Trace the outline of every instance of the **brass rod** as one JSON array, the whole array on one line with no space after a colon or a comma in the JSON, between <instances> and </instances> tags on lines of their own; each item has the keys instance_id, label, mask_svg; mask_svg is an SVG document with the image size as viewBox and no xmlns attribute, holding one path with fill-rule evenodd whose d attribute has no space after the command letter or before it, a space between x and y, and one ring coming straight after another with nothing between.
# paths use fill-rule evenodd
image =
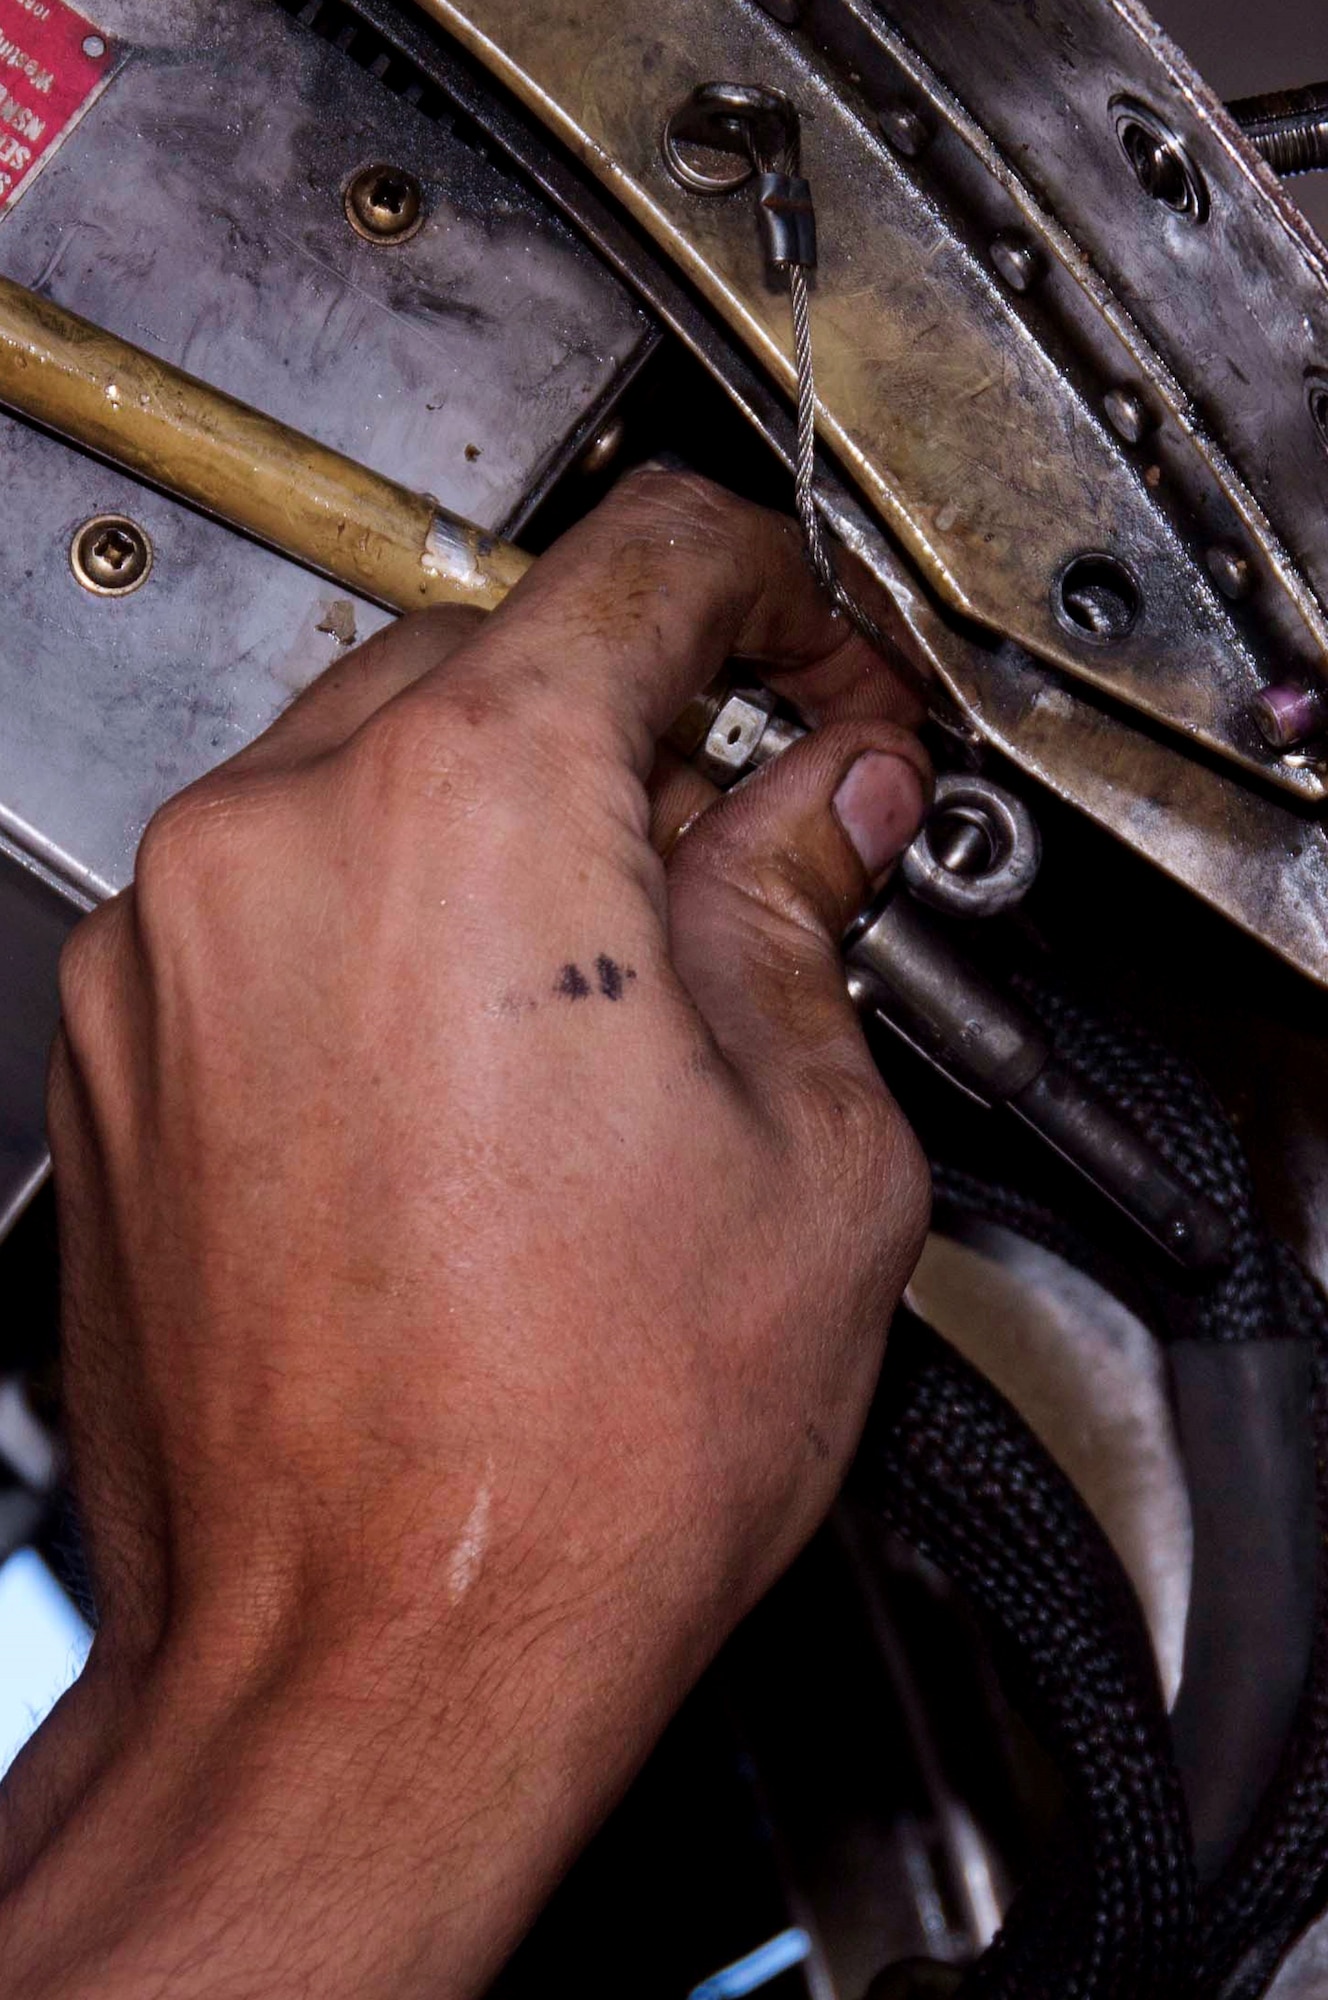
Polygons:
<instances>
[{"instance_id":1,"label":"brass rod","mask_svg":"<svg viewBox=\"0 0 1328 2000\"><path fill-rule=\"evenodd\" d=\"M400 612L446 603L492 609L523 574L531 560L517 548L446 512L432 498L405 488L145 352L7 278L0 277L0 404L369 599Z\"/></svg>"}]
</instances>

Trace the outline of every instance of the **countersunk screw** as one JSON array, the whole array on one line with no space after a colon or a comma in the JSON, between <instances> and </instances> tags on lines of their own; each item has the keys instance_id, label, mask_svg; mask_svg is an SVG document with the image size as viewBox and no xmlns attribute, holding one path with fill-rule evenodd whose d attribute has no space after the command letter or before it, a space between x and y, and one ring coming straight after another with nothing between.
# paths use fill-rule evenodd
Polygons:
<instances>
[{"instance_id":1,"label":"countersunk screw","mask_svg":"<svg viewBox=\"0 0 1328 2000\"><path fill-rule=\"evenodd\" d=\"M1039 279L1044 268L1040 254L1031 242L1018 231L1006 231L997 235L990 244L989 253L993 264L998 273L1011 289L1020 294L1027 293Z\"/></svg>"},{"instance_id":2,"label":"countersunk screw","mask_svg":"<svg viewBox=\"0 0 1328 2000\"><path fill-rule=\"evenodd\" d=\"M1153 418L1143 398L1134 390L1119 386L1109 389L1103 399L1105 412L1112 427L1124 441L1133 445L1138 445L1153 427Z\"/></svg>"},{"instance_id":3,"label":"countersunk screw","mask_svg":"<svg viewBox=\"0 0 1328 2000\"><path fill-rule=\"evenodd\" d=\"M92 518L76 532L70 550L71 568L76 579L84 588L97 595L118 597L130 594L146 581L153 564L152 545L144 530L126 516L104 515Z\"/></svg>"},{"instance_id":4,"label":"countersunk screw","mask_svg":"<svg viewBox=\"0 0 1328 2000\"><path fill-rule=\"evenodd\" d=\"M877 113L878 125L884 137L894 150L909 158L915 158L924 151L931 137L930 128L919 112L902 99L892 98L882 104Z\"/></svg>"},{"instance_id":5,"label":"countersunk screw","mask_svg":"<svg viewBox=\"0 0 1328 2000\"><path fill-rule=\"evenodd\" d=\"M345 191L345 212L352 226L366 240L379 244L401 243L417 232L423 222L423 201L420 183L414 175L393 166L378 163L365 168L354 177Z\"/></svg>"}]
</instances>

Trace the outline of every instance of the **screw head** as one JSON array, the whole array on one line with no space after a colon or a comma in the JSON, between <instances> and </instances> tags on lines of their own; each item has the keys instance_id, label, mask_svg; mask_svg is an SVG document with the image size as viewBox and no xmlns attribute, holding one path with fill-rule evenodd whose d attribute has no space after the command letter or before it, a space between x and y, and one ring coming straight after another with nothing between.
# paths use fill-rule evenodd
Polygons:
<instances>
[{"instance_id":1,"label":"screw head","mask_svg":"<svg viewBox=\"0 0 1328 2000\"><path fill-rule=\"evenodd\" d=\"M1143 398L1134 389L1118 386L1108 390L1103 400L1103 406L1109 422L1118 435L1127 443L1138 445L1153 427L1153 418Z\"/></svg>"},{"instance_id":2,"label":"screw head","mask_svg":"<svg viewBox=\"0 0 1328 2000\"><path fill-rule=\"evenodd\" d=\"M1037 248L1019 231L1006 231L997 235L988 247L991 261L998 273L1010 288L1021 295L1031 290L1043 273L1043 261Z\"/></svg>"},{"instance_id":3,"label":"screw head","mask_svg":"<svg viewBox=\"0 0 1328 2000\"><path fill-rule=\"evenodd\" d=\"M626 425L620 414L608 420L593 437L577 463L577 470L581 475L592 478L599 476L607 470L617 458L625 441Z\"/></svg>"},{"instance_id":4,"label":"screw head","mask_svg":"<svg viewBox=\"0 0 1328 2000\"><path fill-rule=\"evenodd\" d=\"M1205 555L1206 565L1217 588L1228 601L1235 603L1243 602L1253 590L1255 578L1254 567L1248 555L1238 547L1229 543L1217 543L1208 548Z\"/></svg>"},{"instance_id":5,"label":"screw head","mask_svg":"<svg viewBox=\"0 0 1328 2000\"><path fill-rule=\"evenodd\" d=\"M403 170L381 162L362 169L350 182L345 192L345 212L353 228L365 239L376 244L402 243L416 233L423 221L423 196L418 178Z\"/></svg>"},{"instance_id":6,"label":"screw head","mask_svg":"<svg viewBox=\"0 0 1328 2000\"><path fill-rule=\"evenodd\" d=\"M122 597L138 589L147 579L153 564L152 545L144 530L127 517L115 515L94 516L76 532L69 551L73 575L82 587L99 596Z\"/></svg>"},{"instance_id":7,"label":"screw head","mask_svg":"<svg viewBox=\"0 0 1328 2000\"><path fill-rule=\"evenodd\" d=\"M896 152L914 159L924 151L931 137L930 129L920 113L901 98L889 99L879 107L877 114L878 127L887 141Z\"/></svg>"}]
</instances>

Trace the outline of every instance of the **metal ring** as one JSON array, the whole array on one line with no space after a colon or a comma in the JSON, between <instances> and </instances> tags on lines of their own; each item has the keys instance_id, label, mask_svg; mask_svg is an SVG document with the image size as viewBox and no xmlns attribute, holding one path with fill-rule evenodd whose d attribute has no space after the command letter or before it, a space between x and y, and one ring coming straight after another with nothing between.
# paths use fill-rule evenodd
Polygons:
<instances>
[{"instance_id":1,"label":"metal ring","mask_svg":"<svg viewBox=\"0 0 1328 2000\"><path fill-rule=\"evenodd\" d=\"M663 160L674 178L690 191L709 196L731 194L746 185L756 171L754 154L762 141L773 146L776 132L786 143L791 130L796 133L796 116L788 100L779 93L756 86L724 82L703 83L671 115L664 130L662 145ZM686 143L717 152L732 152L738 157L729 173L708 173L690 164L680 149Z\"/></svg>"},{"instance_id":2,"label":"metal ring","mask_svg":"<svg viewBox=\"0 0 1328 2000\"><path fill-rule=\"evenodd\" d=\"M728 175L708 175L688 163L679 151L679 142L675 127L681 113L676 111L665 127L662 147L665 164L675 180L693 192L705 195L722 195L736 192L753 177L755 170L752 163L739 161Z\"/></svg>"},{"instance_id":3,"label":"metal ring","mask_svg":"<svg viewBox=\"0 0 1328 2000\"><path fill-rule=\"evenodd\" d=\"M1036 878L1041 858L1041 841L1035 821L1024 802L982 776L948 772L937 779L933 806L919 834L902 857L901 872L910 892L929 906L956 917L985 918L1006 912L1020 902ZM985 860L971 872L961 872L938 852L937 844L947 829L962 830L967 825L986 843Z\"/></svg>"},{"instance_id":4,"label":"metal ring","mask_svg":"<svg viewBox=\"0 0 1328 2000\"><path fill-rule=\"evenodd\" d=\"M1194 224L1204 224L1209 212L1209 197L1205 179L1181 137L1154 111L1139 100L1123 95L1112 100L1111 106L1118 142L1143 192L1171 212Z\"/></svg>"}]
</instances>

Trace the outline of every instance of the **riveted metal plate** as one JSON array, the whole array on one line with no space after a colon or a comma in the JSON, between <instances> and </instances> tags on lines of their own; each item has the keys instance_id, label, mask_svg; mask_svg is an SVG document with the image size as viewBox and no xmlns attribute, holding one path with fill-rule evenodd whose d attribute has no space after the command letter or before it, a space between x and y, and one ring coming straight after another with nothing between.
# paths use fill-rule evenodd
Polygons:
<instances>
[{"instance_id":1,"label":"riveted metal plate","mask_svg":"<svg viewBox=\"0 0 1328 2000\"><path fill-rule=\"evenodd\" d=\"M653 325L618 281L537 196L449 128L267 0L104 0L98 26L128 50L124 66L0 225L0 271L497 531L512 528L589 435L653 342ZM85 899L108 894L128 881L139 834L157 804L258 733L307 681L383 622L385 613L30 428L0 418L0 602L0 828ZM40 1107L54 949L28 948L0 905L0 1073L0 1218L42 1166ZM345 219L344 184L369 161L394 161L419 178L428 212L412 239L383 249L360 238ZM94 515L124 515L148 534L152 572L131 595L106 599L79 587L69 561L75 532ZM42 1033L19 1030L40 1012Z\"/></svg>"},{"instance_id":2,"label":"riveted metal plate","mask_svg":"<svg viewBox=\"0 0 1328 2000\"><path fill-rule=\"evenodd\" d=\"M1249 699L1274 668L1251 631L1238 626L1140 465L1127 459L1101 411L1025 322L1023 307L875 128L867 101L801 37L748 7L716 8L705 0L660 0L646 21L600 0L551 11L514 0L420 0L420 4L530 105L609 185L777 377L791 381L787 300L768 280L742 196L711 200L679 188L660 161L659 135L672 111L706 78L756 79L789 95L803 114L804 165L817 196L821 249L814 314L823 437L947 602L1108 693L1303 797L1323 795L1320 773L1271 759L1248 719ZM1081 553L1109 554L1139 592L1139 614L1112 645L1073 631L1056 614L1058 579ZM1323 655L1316 608L1308 598L1296 607L1310 651Z\"/></svg>"},{"instance_id":3,"label":"riveted metal plate","mask_svg":"<svg viewBox=\"0 0 1328 2000\"><path fill-rule=\"evenodd\" d=\"M925 0L889 0L884 11L949 84L1076 237L1187 386L1214 437L1221 442L1322 597L1328 601L1328 458L1308 416L1307 384L1328 362L1328 254L1290 196L1229 119L1216 95L1136 0L1022 0L1019 6L948 7ZM1123 98L1141 102L1165 120L1204 179L1209 213L1200 227L1141 190L1118 139L1116 109Z\"/></svg>"},{"instance_id":4,"label":"riveted metal plate","mask_svg":"<svg viewBox=\"0 0 1328 2000\"><path fill-rule=\"evenodd\" d=\"M267 0L177 1L159 14L105 0L107 29L152 34L1 228L0 270L493 529L508 527L575 444L653 337L642 311L538 198ZM337 592L7 420L0 428L7 534L0 548L0 585L9 613L0 641L0 823L94 894L123 884L143 822L159 801L266 725L298 685L336 656L338 636L317 630ZM143 522L157 555L152 576L131 598L97 603L73 583L67 557L73 531L93 514L115 512ZM364 160L398 160L425 187L429 216L413 239L385 251L362 240L345 221L342 184ZM340 622L364 636L380 615L355 604Z\"/></svg>"}]
</instances>

